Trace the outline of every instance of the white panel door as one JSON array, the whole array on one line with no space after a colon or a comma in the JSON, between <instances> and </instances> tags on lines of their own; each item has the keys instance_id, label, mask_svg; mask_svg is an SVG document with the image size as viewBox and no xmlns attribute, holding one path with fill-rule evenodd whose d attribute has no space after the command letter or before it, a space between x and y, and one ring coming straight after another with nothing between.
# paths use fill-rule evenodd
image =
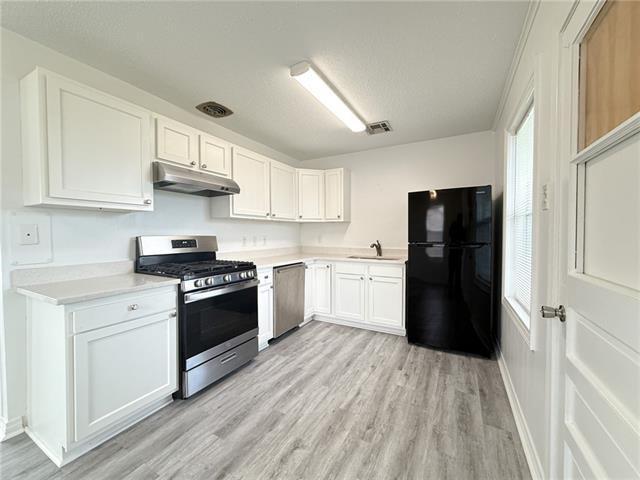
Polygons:
<instances>
[{"instance_id":1,"label":"white panel door","mask_svg":"<svg viewBox=\"0 0 640 480\"><path fill-rule=\"evenodd\" d=\"M144 406L177 390L177 332L176 317L172 311L82 333L73 337L74 422L75 426L74 440L79 441L115 423Z\"/></svg>"},{"instance_id":2,"label":"white panel door","mask_svg":"<svg viewBox=\"0 0 640 480\"><path fill-rule=\"evenodd\" d=\"M566 307L566 323L552 320L555 328L565 328L561 335L558 398L564 401L564 415L559 419L555 443L550 449L559 453L552 465L552 473L563 478L600 478L623 479L640 478L640 193L640 112L578 152L578 88L584 77L579 77L579 47L583 35L602 3L581 2L572 13L563 35L561 74L564 98L561 137L564 153L561 159L564 183L570 185L564 225L566 230L568 267L561 279L564 286L560 300Z\"/></svg>"},{"instance_id":3,"label":"white panel door","mask_svg":"<svg viewBox=\"0 0 640 480\"><path fill-rule=\"evenodd\" d=\"M363 322L365 319L365 275L338 273L335 274L334 305L335 316L340 318Z\"/></svg>"},{"instance_id":4,"label":"white panel door","mask_svg":"<svg viewBox=\"0 0 640 480\"><path fill-rule=\"evenodd\" d=\"M48 74L46 79L47 131L49 179L49 196L59 198L141 205L151 204L153 189L151 174L150 133L151 115L145 110L111 96L56 75Z\"/></svg>"},{"instance_id":5,"label":"white panel door","mask_svg":"<svg viewBox=\"0 0 640 480\"><path fill-rule=\"evenodd\" d=\"M156 157L163 160L173 162L193 168L197 168L199 157L198 131L188 126L163 117L156 118Z\"/></svg>"},{"instance_id":6,"label":"white panel door","mask_svg":"<svg viewBox=\"0 0 640 480\"><path fill-rule=\"evenodd\" d=\"M316 221L323 220L324 216L324 171L320 170L298 169L298 196L299 200L298 209L298 219L305 221Z\"/></svg>"},{"instance_id":7,"label":"white panel door","mask_svg":"<svg viewBox=\"0 0 640 480\"><path fill-rule=\"evenodd\" d=\"M297 180L296 169L280 162L271 161L270 171L271 217L275 219L296 220L297 202L297 195L296 186Z\"/></svg>"},{"instance_id":8,"label":"white panel door","mask_svg":"<svg viewBox=\"0 0 640 480\"><path fill-rule=\"evenodd\" d=\"M403 318L403 280L400 278L394 278L374 276L368 276L368 289L367 296L368 300L367 323L402 328Z\"/></svg>"},{"instance_id":9,"label":"white panel door","mask_svg":"<svg viewBox=\"0 0 640 480\"><path fill-rule=\"evenodd\" d=\"M232 211L234 215L257 217L263 218L270 217L270 160L266 157L239 147L232 147L232 177L238 184L240 188L240 193L232 196Z\"/></svg>"},{"instance_id":10,"label":"white panel door","mask_svg":"<svg viewBox=\"0 0 640 480\"><path fill-rule=\"evenodd\" d=\"M324 218L327 220L341 220L343 217L343 169L333 169L325 171L325 213Z\"/></svg>"},{"instance_id":11,"label":"white panel door","mask_svg":"<svg viewBox=\"0 0 640 480\"><path fill-rule=\"evenodd\" d=\"M314 282L315 292L314 313L325 314L331 314L331 294L332 290L331 285L332 273L331 264L322 263L313 265L314 275Z\"/></svg>"},{"instance_id":12,"label":"white panel door","mask_svg":"<svg viewBox=\"0 0 640 480\"><path fill-rule=\"evenodd\" d=\"M273 284L269 285L261 285L258 290L258 328L259 332L258 336L260 350L268 346L268 341L273 338Z\"/></svg>"},{"instance_id":13,"label":"white panel door","mask_svg":"<svg viewBox=\"0 0 640 480\"><path fill-rule=\"evenodd\" d=\"M305 313L304 315L306 319L313 315L315 306L315 280L313 264L305 264Z\"/></svg>"},{"instance_id":14,"label":"white panel door","mask_svg":"<svg viewBox=\"0 0 640 480\"><path fill-rule=\"evenodd\" d=\"M201 170L217 174L223 176L231 176L231 153L232 145L224 140L208 135L200 134L199 137L200 142L199 159L199 167Z\"/></svg>"}]
</instances>

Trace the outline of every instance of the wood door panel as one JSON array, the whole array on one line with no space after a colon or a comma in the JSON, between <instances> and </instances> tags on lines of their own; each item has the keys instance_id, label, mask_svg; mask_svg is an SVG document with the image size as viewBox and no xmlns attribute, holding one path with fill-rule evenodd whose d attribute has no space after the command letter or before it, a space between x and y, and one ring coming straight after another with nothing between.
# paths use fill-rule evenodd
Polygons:
<instances>
[{"instance_id":1,"label":"wood door panel","mask_svg":"<svg viewBox=\"0 0 640 480\"><path fill-rule=\"evenodd\" d=\"M640 2L634 1L608 0L580 45L580 105L579 150L583 149L640 111Z\"/></svg>"}]
</instances>

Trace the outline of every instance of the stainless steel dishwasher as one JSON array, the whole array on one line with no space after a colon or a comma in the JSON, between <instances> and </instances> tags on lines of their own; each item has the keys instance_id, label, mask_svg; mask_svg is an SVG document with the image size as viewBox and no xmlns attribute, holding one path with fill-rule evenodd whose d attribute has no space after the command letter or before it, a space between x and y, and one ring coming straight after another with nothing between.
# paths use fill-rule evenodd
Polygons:
<instances>
[{"instance_id":1,"label":"stainless steel dishwasher","mask_svg":"<svg viewBox=\"0 0 640 480\"><path fill-rule=\"evenodd\" d=\"M303 322L304 318L305 267L303 263L296 263L274 268L274 337L277 337L298 326Z\"/></svg>"}]
</instances>

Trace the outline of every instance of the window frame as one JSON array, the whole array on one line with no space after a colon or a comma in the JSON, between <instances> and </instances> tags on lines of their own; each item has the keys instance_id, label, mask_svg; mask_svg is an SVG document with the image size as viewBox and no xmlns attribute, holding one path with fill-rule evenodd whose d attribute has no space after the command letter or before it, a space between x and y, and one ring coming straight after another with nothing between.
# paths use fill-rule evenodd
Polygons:
<instances>
[{"instance_id":1,"label":"window frame","mask_svg":"<svg viewBox=\"0 0 640 480\"><path fill-rule=\"evenodd\" d=\"M534 350L535 309L536 249L537 236L535 228L537 222L536 207L537 175L536 175L539 132L539 109L536 101L534 85L534 76L532 75L525 91L515 109L505 133L504 192L504 198L505 212L503 222L504 243L503 262L503 282L502 303L514 319L517 327L524 339L528 342L530 349ZM512 280L513 238L512 230L513 194L514 173L513 162L515 158L516 136L519 129L532 109L534 114L533 137L532 200L531 263L531 288L530 309L529 313L513 296L511 290Z\"/></svg>"}]
</instances>

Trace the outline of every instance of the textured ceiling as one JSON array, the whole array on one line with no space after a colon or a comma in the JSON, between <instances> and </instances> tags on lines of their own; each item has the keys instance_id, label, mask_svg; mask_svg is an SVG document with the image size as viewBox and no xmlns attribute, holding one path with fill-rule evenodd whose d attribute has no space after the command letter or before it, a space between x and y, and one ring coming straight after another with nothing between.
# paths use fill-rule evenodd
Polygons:
<instances>
[{"instance_id":1,"label":"textured ceiling","mask_svg":"<svg viewBox=\"0 0 640 480\"><path fill-rule=\"evenodd\" d=\"M231 108L235 115L215 122L301 160L490 129L527 9L527 2L426 2L422 3L236 2L2 2L2 26L124 80L193 112L195 105L210 98ZM395 131L377 136L352 133L289 76L288 66L307 58L323 72L366 122L389 120Z\"/></svg>"}]
</instances>

